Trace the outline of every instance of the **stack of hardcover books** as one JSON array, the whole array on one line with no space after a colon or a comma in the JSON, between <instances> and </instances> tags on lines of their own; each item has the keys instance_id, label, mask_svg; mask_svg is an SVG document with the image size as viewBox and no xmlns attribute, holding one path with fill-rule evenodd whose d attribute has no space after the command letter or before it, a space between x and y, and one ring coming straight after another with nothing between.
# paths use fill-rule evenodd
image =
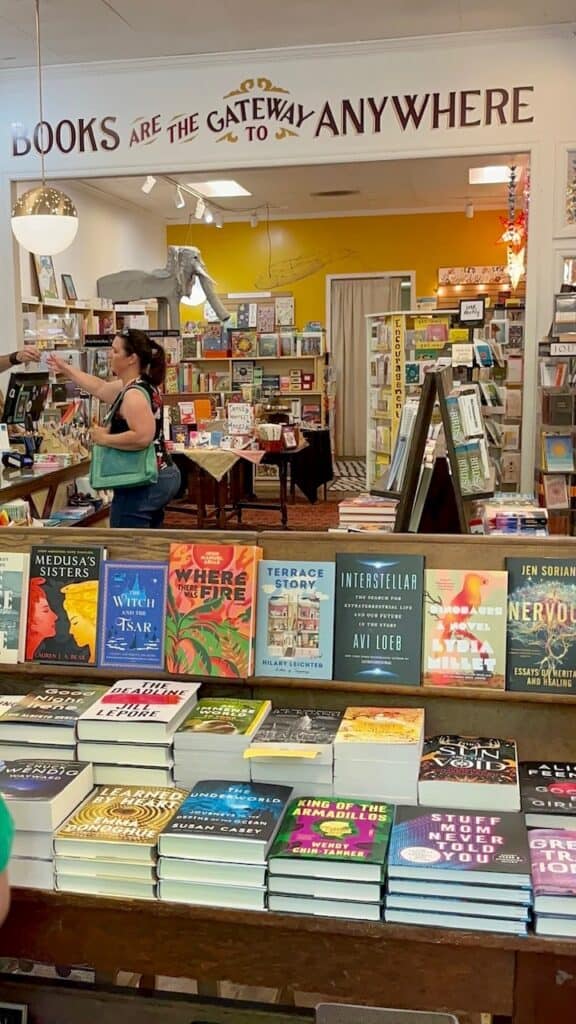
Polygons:
<instances>
[{"instance_id":1,"label":"stack of hardcover books","mask_svg":"<svg viewBox=\"0 0 576 1024\"><path fill-rule=\"evenodd\" d=\"M339 529L351 532L363 532L367 531L392 532L394 528L398 500L364 493L349 497L340 502L338 507L339 515Z\"/></svg>"},{"instance_id":2,"label":"stack of hardcover books","mask_svg":"<svg viewBox=\"0 0 576 1024\"><path fill-rule=\"evenodd\" d=\"M174 735L174 776L176 785L190 789L202 779L222 776L239 781L250 781L250 762L242 757L255 732L268 714L271 707L270 700L247 700L235 698L206 698L199 701Z\"/></svg>"},{"instance_id":3,"label":"stack of hardcover books","mask_svg":"<svg viewBox=\"0 0 576 1024\"><path fill-rule=\"evenodd\" d=\"M78 757L94 764L95 783L99 785L172 786L173 748L174 733L196 702L199 684L170 681L125 679L117 682L94 704L81 717L78 723Z\"/></svg>"},{"instance_id":4,"label":"stack of hardcover books","mask_svg":"<svg viewBox=\"0 0 576 1024\"><path fill-rule=\"evenodd\" d=\"M482 814L441 809L398 807L392 833L388 866L388 883L385 907L385 920L396 923L519 934L526 934L531 901L530 861L527 834L522 814Z\"/></svg>"},{"instance_id":5,"label":"stack of hardcover books","mask_svg":"<svg viewBox=\"0 0 576 1024\"><path fill-rule=\"evenodd\" d=\"M516 744L514 740L493 738L439 735L427 738L424 744L418 789L419 804L427 806L468 809L480 811L520 811L520 794Z\"/></svg>"},{"instance_id":6,"label":"stack of hardcover books","mask_svg":"<svg viewBox=\"0 0 576 1024\"><path fill-rule=\"evenodd\" d=\"M0 759L15 760L22 758L40 760L53 758L59 761L73 761L77 758L76 739L76 728L79 717L93 705L106 691L106 687L102 685L82 683L69 685L47 683L40 686L22 698L0 717Z\"/></svg>"},{"instance_id":7,"label":"stack of hardcover books","mask_svg":"<svg viewBox=\"0 0 576 1024\"><path fill-rule=\"evenodd\" d=\"M373 707L347 707L335 740L334 780L335 792L382 800L397 804L417 804L418 778L424 731L424 709Z\"/></svg>"},{"instance_id":8,"label":"stack of hardcover books","mask_svg":"<svg viewBox=\"0 0 576 1024\"><path fill-rule=\"evenodd\" d=\"M552 829L576 829L576 764L564 762L535 762L520 762L520 785L522 810L525 815L526 823L529 828Z\"/></svg>"},{"instance_id":9,"label":"stack of hardcover books","mask_svg":"<svg viewBox=\"0 0 576 1024\"><path fill-rule=\"evenodd\" d=\"M291 795L290 787L219 780L210 780L197 783L176 816L159 838L159 897L164 900L187 903L258 910L266 909L266 858Z\"/></svg>"},{"instance_id":10,"label":"stack of hardcover books","mask_svg":"<svg viewBox=\"0 0 576 1024\"><path fill-rule=\"evenodd\" d=\"M97 789L93 795L57 832L55 838L55 859L56 889L66 891L133 898L154 898L156 894L156 869L158 836L173 817L186 795L185 791L173 788L104 786Z\"/></svg>"},{"instance_id":11,"label":"stack of hardcover books","mask_svg":"<svg viewBox=\"0 0 576 1024\"><path fill-rule=\"evenodd\" d=\"M270 910L334 917L380 920L387 851L394 809L384 803L336 798L332 799L300 798L291 803L269 856L268 901Z\"/></svg>"},{"instance_id":12,"label":"stack of hardcover books","mask_svg":"<svg viewBox=\"0 0 576 1024\"><path fill-rule=\"evenodd\" d=\"M251 777L254 782L278 783L293 786L293 795L328 797L333 795L334 742L342 717L342 712L330 710L295 708L273 708L256 733L244 755L250 762Z\"/></svg>"},{"instance_id":13,"label":"stack of hardcover books","mask_svg":"<svg viewBox=\"0 0 576 1024\"><path fill-rule=\"evenodd\" d=\"M15 828L12 856L9 863L9 877L12 885L35 888L54 889L54 864L53 833L93 789L92 765L63 760L21 760L1 763L0 768L0 792L5 800L12 816Z\"/></svg>"},{"instance_id":14,"label":"stack of hardcover books","mask_svg":"<svg viewBox=\"0 0 576 1024\"><path fill-rule=\"evenodd\" d=\"M576 830L548 829L534 829L529 832L529 840L534 900L535 931L537 935L576 938Z\"/></svg>"}]
</instances>

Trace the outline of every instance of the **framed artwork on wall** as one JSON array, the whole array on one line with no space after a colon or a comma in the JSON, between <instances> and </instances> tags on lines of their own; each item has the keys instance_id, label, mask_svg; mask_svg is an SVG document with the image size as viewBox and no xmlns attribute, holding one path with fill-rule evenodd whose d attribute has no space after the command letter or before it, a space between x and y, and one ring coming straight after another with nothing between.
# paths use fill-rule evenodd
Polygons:
<instances>
[{"instance_id":1,"label":"framed artwork on wall","mask_svg":"<svg viewBox=\"0 0 576 1024\"><path fill-rule=\"evenodd\" d=\"M57 284L52 257L35 254L33 254L33 259L40 298L42 302L46 302L59 299Z\"/></svg>"},{"instance_id":2,"label":"framed artwork on wall","mask_svg":"<svg viewBox=\"0 0 576 1024\"><path fill-rule=\"evenodd\" d=\"M62 297L68 301L74 301L78 298L75 286L71 274L61 274L62 288Z\"/></svg>"}]
</instances>

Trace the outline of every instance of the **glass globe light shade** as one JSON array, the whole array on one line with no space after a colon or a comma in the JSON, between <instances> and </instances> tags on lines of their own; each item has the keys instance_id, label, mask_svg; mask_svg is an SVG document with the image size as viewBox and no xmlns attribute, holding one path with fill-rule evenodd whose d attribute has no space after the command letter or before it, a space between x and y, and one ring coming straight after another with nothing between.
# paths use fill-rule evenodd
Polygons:
<instances>
[{"instance_id":1,"label":"glass globe light shade","mask_svg":"<svg viewBox=\"0 0 576 1024\"><path fill-rule=\"evenodd\" d=\"M28 251L42 255L53 255L66 249L75 238L78 228L78 213L72 201L65 193L46 185L42 185L23 194L13 206L11 223L13 232L18 242Z\"/></svg>"},{"instance_id":2,"label":"glass globe light shade","mask_svg":"<svg viewBox=\"0 0 576 1024\"><path fill-rule=\"evenodd\" d=\"M183 304L191 306L197 306L203 304L206 300L206 296L198 277L195 277L194 283L189 296L185 296L180 300Z\"/></svg>"}]
</instances>

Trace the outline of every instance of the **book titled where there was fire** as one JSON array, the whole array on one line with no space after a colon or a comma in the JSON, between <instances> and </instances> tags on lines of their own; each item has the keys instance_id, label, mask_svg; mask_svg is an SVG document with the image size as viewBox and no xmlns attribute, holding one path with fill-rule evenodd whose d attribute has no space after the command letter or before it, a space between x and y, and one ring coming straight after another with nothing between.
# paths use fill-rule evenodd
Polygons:
<instances>
[{"instance_id":1,"label":"book titled where there was fire","mask_svg":"<svg viewBox=\"0 0 576 1024\"><path fill-rule=\"evenodd\" d=\"M167 563L119 561L107 561L103 566L100 591L98 663L100 667L130 667L139 669L162 670L164 666L164 621L166 601L167 575Z\"/></svg>"},{"instance_id":2,"label":"book titled where there was fire","mask_svg":"<svg viewBox=\"0 0 576 1024\"><path fill-rule=\"evenodd\" d=\"M31 549L25 660L54 664L95 665L99 582L105 551L102 547L54 547L33 545Z\"/></svg>"},{"instance_id":3,"label":"book titled where there was fire","mask_svg":"<svg viewBox=\"0 0 576 1024\"><path fill-rule=\"evenodd\" d=\"M562 693L576 693L576 562L571 558L515 558L506 559L509 581L507 638L507 689L515 691Z\"/></svg>"},{"instance_id":4,"label":"book titled where there was fire","mask_svg":"<svg viewBox=\"0 0 576 1024\"><path fill-rule=\"evenodd\" d=\"M336 604L335 621L334 678L345 681L373 682L391 685L419 686L421 671L422 613L424 558L416 555L398 555L387 557L375 554L337 554L336 559Z\"/></svg>"},{"instance_id":5,"label":"book titled where there was fire","mask_svg":"<svg viewBox=\"0 0 576 1024\"><path fill-rule=\"evenodd\" d=\"M166 670L172 673L230 678L245 678L252 673L255 622L257 567L263 551L255 546L222 544L183 544L170 545L166 625Z\"/></svg>"}]
</instances>

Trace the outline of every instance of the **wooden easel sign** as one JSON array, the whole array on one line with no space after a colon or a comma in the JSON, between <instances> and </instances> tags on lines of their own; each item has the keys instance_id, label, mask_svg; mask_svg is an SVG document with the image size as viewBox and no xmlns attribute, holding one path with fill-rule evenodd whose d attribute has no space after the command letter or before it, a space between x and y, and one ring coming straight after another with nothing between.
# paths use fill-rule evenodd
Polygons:
<instances>
[{"instance_id":1,"label":"wooden easel sign","mask_svg":"<svg viewBox=\"0 0 576 1024\"><path fill-rule=\"evenodd\" d=\"M0 1003L0 1024L27 1024L28 1018L28 1009L26 1005L22 1004Z\"/></svg>"}]
</instances>

